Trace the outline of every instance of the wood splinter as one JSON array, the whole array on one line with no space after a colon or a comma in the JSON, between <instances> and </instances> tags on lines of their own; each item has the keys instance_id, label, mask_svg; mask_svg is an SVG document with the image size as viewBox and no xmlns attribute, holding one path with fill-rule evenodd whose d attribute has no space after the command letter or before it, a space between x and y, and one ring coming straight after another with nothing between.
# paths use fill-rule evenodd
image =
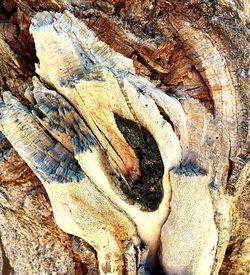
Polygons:
<instances>
[{"instance_id":1,"label":"wood splinter","mask_svg":"<svg viewBox=\"0 0 250 275\"><path fill-rule=\"evenodd\" d=\"M49 196L57 224L65 232L81 237L94 247L97 252L100 274L135 274L139 270L153 273L155 268L161 263L166 272L201 272L209 270L214 259L217 240L217 233L213 217L213 211L207 185L211 179L209 175L194 174L190 177L185 174L185 168L175 168L185 162L189 148L186 115L180 103L175 99L170 97L147 80L135 74L131 60L114 51L96 37L92 31L70 13L51 13L45 12L36 14L30 30L33 36L39 61L35 70L41 79L34 77L32 89L27 89L26 96L33 106L28 109L9 93L5 91L0 107L1 113L0 120L1 130L42 182ZM179 242L186 232L181 219L186 215L189 219L195 236L202 224L203 235L197 234L195 239L185 240L186 248L191 253L177 264L172 254L175 248L175 244L166 237L173 234L173 228L179 230L175 241ZM193 192L205 192L204 202L191 203ZM187 205L188 212L182 211L181 205ZM180 254L182 247L176 244L176 250ZM202 219L205 209L209 213ZM200 214L194 211L200 208ZM44 41L48 41L45 47Z\"/></svg>"}]
</instances>

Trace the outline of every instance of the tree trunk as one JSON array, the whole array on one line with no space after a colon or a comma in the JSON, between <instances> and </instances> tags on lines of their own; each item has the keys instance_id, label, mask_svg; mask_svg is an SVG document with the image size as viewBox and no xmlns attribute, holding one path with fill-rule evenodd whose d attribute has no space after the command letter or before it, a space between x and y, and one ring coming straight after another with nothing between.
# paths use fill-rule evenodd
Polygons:
<instances>
[{"instance_id":1,"label":"tree trunk","mask_svg":"<svg viewBox=\"0 0 250 275\"><path fill-rule=\"evenodd\" d=\"M249 186L249 162L248 110L250 77L249 54L250 5L247 1L205 1L97 0L50 0L42 1L20 0L3 0L0 4L0 181L0 273L5 274L179 274L249 274L250 259Z\"/></svg>"}]
</instances>

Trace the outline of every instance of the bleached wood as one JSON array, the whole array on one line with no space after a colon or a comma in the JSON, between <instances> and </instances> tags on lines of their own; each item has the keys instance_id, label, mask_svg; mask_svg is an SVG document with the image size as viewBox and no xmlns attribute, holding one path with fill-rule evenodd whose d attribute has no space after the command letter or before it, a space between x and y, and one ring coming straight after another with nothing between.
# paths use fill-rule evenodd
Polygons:
<instances>
[{"instance_id":1,"label":"bleached wood","mask_svg":"<svg viewBox=\"0 0 250 275\"><path fill-rule=\"evenodd\" d=\"M41 180L49 196L52 205L55 218L59 227L66 232L80 237L88 241L98 252L99 270L101 274L122 274L125 269L123 255L126 249L121 242L127 240L133 242L133 237L136 241L136 230L131 220L112 204L103 193L100 192L86 175L80 170L76 170L74 175L65 169L64 159L61 159L62 169L52 169L54 164L60 167L60 160L55 159L54 151L56 147L53 141L36 122L34 116L12 96L8 93L4 93L4 102L1 107L1 119L2 131L11 142L13 146ZM49 153L47 148L52 148L51 155L51 163L45 163ZM66 182L60 182L61 178L65 178ZM62 146L58 151L60 155L62 152ZM66 152L66 155L70 156L70 152ZM47 152L43 156L42 152ZM58 144L59 148L62 145Z\"/></svg>"},{"instance_id":2,"label":"bleached wood","mask_svg":"<svg viewBox=\"0 0 250 275\"><path fill-rule=\"evenodd\" d=\"M8 137L45 185L52 202L57 222L63 230L89 240L97 251L101 273L120 273L151 272L160 263L167 273L217 274L230 241L225 267L241 272L247 268L234 263L247 262L247 229L245 204L247 192L237 199L249 175L249 168L246 163L249 150L247 140L247 81L249 74L245 36L248 28L247 14L243 12L247 3L222 1L213 2L203 1L201 5L195 2L135 1L135 3L97 0L93 3L77 1L72 2L52 1L56 7L68 7L70 11L59 13L49 12L37 13L32 22L31 31L36 47L36 54L39 60L36 69L39 78L33 78L34 89L27 90L26 95L31 102L26 109L16 100L5 94L1 109L0 130L11 133ZM27 34L27 11L23 11L22 1L18 1L17 9L8 15L4 21L16 22L21 25L16 34L10 23L8 29L0 23L1 70L0 85L23 100L23 87L30 83L33 62L26 49L31 43ZM106 227L107 221L98 218L97 196L110 204L105 216L116 217L116 209L134 228L122 227L122 231L127 237L116 236L115 230L107 230L111 250L113 265L105 258L108 253L101 232L95 236L86 228L80 228L87 222L80 219L79 212L86 208L86 213L95 228ZM77 187L79 182L84 182L89 195L94 190L92 199L86 198L94 207L84 204L82 200L87 194ZM155 168L150 173L157 174L155 182L148 174L145 178L145 164ZM23 120L19 120L19 113L12 112L15 108L28 111ZM22 124L28 117L33 118L28 125L37 125L29 128ZM68 213L64 201L72 202L72 212ZM30 151L28 145L23 146L22 140L29 141L35 149ZM13 3L3 0L3 5L9 10ZM16 123L8 125L9 115ZM131 237L136 230L140 239ZM32 2L28 17L30 18L34 3ZM154 189L159 197L153 201ZM235 255L241 255L241 260L235 260ZM61 216L66 212L69 220ZM4 153L1 161L7 162ZM91 212L100 223L94 221ZM64 185L57 188L58 181ZM9 172L5 171L2 179ZM159 187L152 186L152 181ZM48 137L43 140L44 133Z\"/></svg>"}]
</instances>

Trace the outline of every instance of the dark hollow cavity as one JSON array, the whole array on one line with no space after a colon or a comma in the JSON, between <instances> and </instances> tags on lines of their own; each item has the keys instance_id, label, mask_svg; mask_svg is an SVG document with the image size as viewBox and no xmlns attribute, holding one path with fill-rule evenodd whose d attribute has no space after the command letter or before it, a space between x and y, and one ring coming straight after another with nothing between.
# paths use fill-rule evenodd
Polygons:
<instances>
[{"instance_id":1,"label":"dark hollow cavity","mask_svg":"<svg viewBox=\"0 0 250 275\"><path fill-rule=\"evenodd\" d=\"M130 120L125 119L116 114L114 114L117 126L123 135L127 142L134 150L139 161L141 172L140 178L133 182L129 179L127 179L129 185L125 184L121 184L121 188L125 195L131 200L138 203L142 206L144 210L149 211L153 211L157 209L162 200L163 196L162 179L164 171L164 167L162 159L156 142L151 134L143 127Z\"/></svg>"}]
</instances>

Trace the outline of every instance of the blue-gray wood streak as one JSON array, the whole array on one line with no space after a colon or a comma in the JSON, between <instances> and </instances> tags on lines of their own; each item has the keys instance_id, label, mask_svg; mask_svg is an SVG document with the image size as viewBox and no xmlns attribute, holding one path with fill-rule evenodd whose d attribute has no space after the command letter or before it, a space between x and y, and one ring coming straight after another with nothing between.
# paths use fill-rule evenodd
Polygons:
<instances>
[{"instance_id":1,"label":"blue-gray wood streak","mask_svg":"<svg viewBox=\"0 0 250 275\"><path fill-rule=\"evenodd\" d=\"M3 96L3 100L0 104L0 121L5 135L23 159L24 159L41 181L59 183L69 183L73 181L79 181L85 177L84 173L75 159L73 154L71 153L58 142L49 136L44 130L36 121L30 110L24 106L14 97L8 92L4 92Z\"/></svg>"},{"instance_id":2,"label":"blue-gray wood streak","mask_svg":"<svg viewBox=\"0 0 250 275\"><path fill-rule=\"evenodd\" d=\"M139 160L142 173L136 182L128 184L120 174L120 176L114 171L109 175L112 179L114 183L127 197L129 204L139 203L145 210L153 210L157 209L163 197L162 180L164 169L163 163L160 154L157 144L151 134L141 126L132 121L124 119L115 114L116 122L118 127L130 146L134 149ZM95 137L74 108L60 95L54 91L45 88L35 88L31 93L33 97L33 102L36 102L35 108L36 112L35 114L39 121L50 133L53 137L60 141L62 145L75 155L79 154L83 154L94 147L101 146ZM104 159L106 167L112 170L107 157ZM99 165L94 163L91 165Z\"/></svg>"}]
</instances>

